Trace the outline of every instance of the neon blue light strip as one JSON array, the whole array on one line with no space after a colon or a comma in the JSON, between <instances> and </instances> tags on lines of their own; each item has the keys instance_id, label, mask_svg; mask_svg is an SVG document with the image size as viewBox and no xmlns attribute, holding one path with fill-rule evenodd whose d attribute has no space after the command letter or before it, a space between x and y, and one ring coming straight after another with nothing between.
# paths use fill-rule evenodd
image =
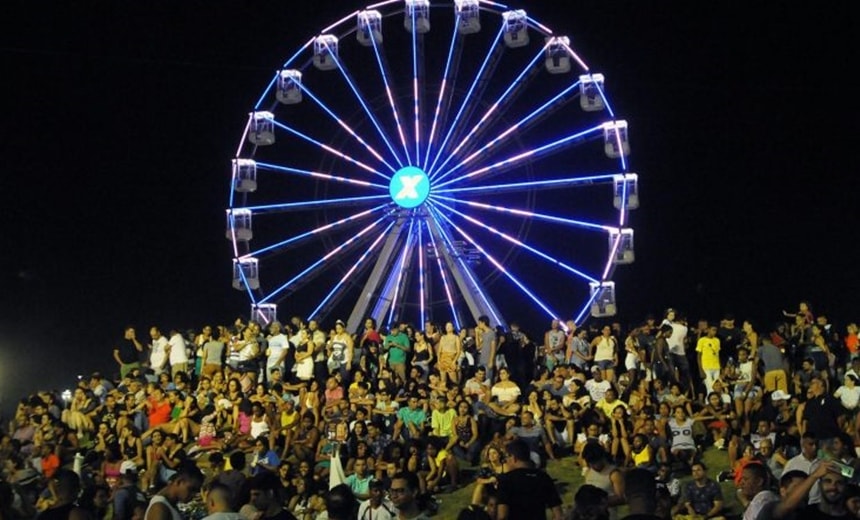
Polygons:
<instances>
[{"instance_id":1,"label":"neon blue light strip","mask_svg":"<svg viewBox=\"0 0 860 520\"><path fill-rule=\"evenodd\" d=\"M584 322L583 320L585 315L590 311L590 308L594 300L599 293L595 292L596 293L590 296L584 305L580 310L576 317L575 322L578 326L582 326Z\"/></svg>"},{"instance_id":2,"label":"neon blue light strip","mask_svg":"<svg viewBox=\"0 0 860 520\"><path fill-rule=\"evenodd\" d=\"M420 108L419 99L418 76L418 51L417 47L418 31L416 25L416 10L412 9L412 42L413 64L413 97L414 119L415 160L409 164L417 167L420 163Z\"/></svg>"},{"instance_id":3,"label":"neon blue light strip","mask_svg":"<svg viewBox=\"0 0 860 520\"><path fill-rule=\"evenodd\" d=\"M474 287L478 288L477 294L483 301L486 309L497 324L504 322L497 314L495 307L489 300L485 292L479 289L483 286L474 278L472 270L468 266L461 258L456 259L462 268L461 272L467 276ZM431 215L436 222L439 229L449 248L454 249L452 238L444 229L434 215L439 211L431 202L432 211Z\"/></svg>"},{"instance_id":4,"label":"neon blue light strip","mask_svg":"<svg viewBox=\"0 0 860 520\"><path fill-rule=\"evenodd\" d=\"M315 145L326 151L351 163L356 165L369 172L387 179L390 178L370 166L323 143L314 139L309 136L282 123L276 120L273 120L274 125Z\"/></svg>"},{"instance_id":5,"label":"neon blue light strip","mask_svg":"<svg viewBox=\"0 0 860 520\"><path fill-rule=\"evenodd\" d=\"M608 277L613 265L614 265L614 260L618 250L622 237L619 228L618 234L613 242L609 257L604 269L602 276L604 280Z\"/></svg>"},{"instance_id":6,"label":"neon blue light strip","mask_svg":"<svg viewBox=\"0 0 860 520\"><path fill-rule=\"evenodd\" d=\"M256 299L254 294L247 281L247 278L245 274L244 269L243 270L240 263L239 265L239 274L246 291L247 292L252 303L256 303Z\"/></svg>"},{"instance_id":7,"label":"neon blue light strip","mask_svg":"<svg viewBox=\"0 0 860 520\"><path fill-rule=\"evenodd\" d=\"M325 305L341 288L357 269L371 254L394 225L396 221L392 221L379 235L376 239L361 256L356 262L344 275L317 307L309 316L317 316L319 312Z\"/></svg>"},{"instance_id":8,"label":"neon blue light strip","mask_svg":"<svg viewBox=\"0 0 860 520\"><path fill-rule=\"evenodd\" d=\"M255 112L259 110L264 100L269 94L272 88L276 84L278 77L279 72L276 72L273 78L264 90L254 107Z\"/></svg>"},{"instance_id":9,"label":"neon blue light strip","mask_svg":"<svg viewBox=\"0 0 860 520\"><path fill-rule=\"evenodd\" d=\"M447 86L448 79L452 63L455 46L458 36L458 31L460 23L460 18L455 16L455 25L450 44L445 68L441 84L439 96L437 102L430 133L428 138L424 161L422 168L426 170L436 134L437 126Z\"/></svg>"},{"instance_id":10,"label":"neon blue light strip","mask_svg":"<svg viewBox=\"0 0 860 520\"><path fill-rule=\"evenodd\" d=\"M368 196L312 201L308 201L276 204L268 205L251 206L244 208L236 208L239 209L247 209L253 212L258 212L276 210L288 211L291 210L298 210L317 209L328 206L348 205L357 203L361 203L384 199L391 199L390 195L374 195Z\"/></svg>"},{"instance_id":11,"label":"neon blue light strip","mask_svg":"<svg viewBox=\"0 0 860 520\"><path fill-rule=\"evenodd\" d=\"M425 278L424 255L423 232L423 222L419 222L418 231L418 247L417 251L418 255L419 271L419 304L420 322L422 325L426 323L425 296Z\"/></svg>"},{"instance_id":12,"label":"neon blue light strip","mask_svg":"<svg viewBox=\"0 0 860 520\"><path fill-rule=\"evenodd\" d=\"M458 122L470 100L478 83L492 56L492 49L496 47L502 37L504 30L504 25L502 25L499 30L493 43L474 79L467 94L462 103L454 120L449 127L448 131L434 158L433 162L428 173L432 174L435 171L436 165L445 149L454 131L457 127Z\"/></svg>"},{"instance_id":13,"label":"neon blue light strip","mask_svg":"<svg viewBox=\"0 0 860 520\"><path fill-rule=\"evenodd\" d=\"M525 294L537 305L543 310L553 319L559 319L558 314L553 311L530 290L480 245L467 233L450 220L443 212L437 212L438 215L447 222L488 260L503 274L509 279Z\"/></svg>"},{"instance_id":14,"label":"neon blue light strip","mask_svg":"<svg viewBox=\"0 0 860 520\"><path fill-rule=\"evenodd\" d=\"M437 189L432 190L434 194L460 194L464 195L473 194L479 194L485 192L494 192L528 190L555 187L567 187L581 185L589 185L601 183L614 180L614 174L603 174L583 177L578 177L563 179L555 179L540 181L523 182L509 183L494 185L461 187L459 188Z\"/></svg>"},{"instance_id":15,"label":"neon blue light strip","mask_svg":"<svg viewBox=\"0 0 860 520\"><path fill-rule=\"evenodd\" d=\"M295 60L306 50L313 45L316 38L311 38L308 42L301 47L298 51L283 64L282 68L288 68L291 63Z\"/></svg>"},{"instance_id":16,"label":"neon blue light strip","mask_svg":"<svg viewBox=\"0 0 860 520\"><path fill-rule=\"evenodd\" d=\"M395 281L394 292L392 296L391 304L389 309L388 324L389 329L393 320L396 307L399 303L401 285L407 259L412 247L413 235L415 220L411 218L406 240L396 267L397 276Z\"/></svg>"},{"instance_id":17,"label":"neon blue light strip","mask_svg":"<svg viewBox=\"0 0 860 520\"><path fill-rule=\"evenodd\" d=\"M399 114L389 82L388 76L375 39L371 34L371 39L377 63L384 82L386 94L391 108L396 126L407 162L411 162L409 157L409 153L405 135L399 116ZM398 162L402 168L403 163L398 159Z\"/></svg>"},{"instance_id":18,"label":"neon blue light strip","mask_svg":"<svg viewBox=\"0 0 860 520\"><path fill-rule=\"evenodd\" d=\"M322 226L271 245L248 253L239 258L256 257L277 249L290 245L318 234L341 226L345 224L359 220L391 205L385 204L361 212Z\"/></svg>"},{"instance_id":19,"label":"neon blue light strip","mask_svg":"<svg viewBox=\"0 0 860 520\"><path fill-rule=\"evenodd\" d=\"M438 244L436 242L434 235L432 231L427 234L429 234L433 248L436 253L436 261L437 265L446 295L451 311L453 321L458 322L457 314L451 291L444 268L442 264L441 255L441 251ZM437 230L442 234L441 227L437 224Z\"/></svg>"},{"instance_id":20,"label":"neon blue light strip","mask_svg":"<svg viewBox=\"0 0 860 520\"><path fill-rule=\"evenodd\" d=\"M551 222L568 226L578 227L607 233L615 228L611 226L603 225L544 214L518 209L492 205L471 201L452 198L439 195L431 195L431 198L438 203L438 199L456 203L464 204L476 208L498 212L516 216Z\"/></svg>"},{"instance_id":21,"label":"neon blue light strip","mask_svg":"<svg viewBox=\"0 0 860 520\"><path fill-rule=\"evenodd\" d=\"M524 152L512 157L498 162L492 165L482 168L461 176L436 185L437 189L457 182L478 176L504 166L508 166L537 155L565 145L583 138L602 129L598 126L587 130L571 135L550 143L528 151Z\"/></svg>"},{"instance_id":22,"label":"neon blue light strip","mask_svg":"<svg viewBox=\"0 0 860 520\"><path fill-rule=\"evenodd\" d=\"M322 265L330 258L334 256L347 247L359 239L374 228L387 217L383 216L363 229L357 234L350 238L342 244L325 255L317 261L284 284L263 298L259 303L267 303L278 294L286 289L318 267Z\"/></svg>"},{"instance_id":23,"label":"neon blue light strip","mask_svg":"<svg viewBox=\"0 0 860 520\"><path fill-rule=\"evenodd\" d=\"M403 163L395 151L388 138L374 115L368 106L358 89L353 82L345 67L342 64L341 60L333 53L328 54L335 62L339 70L360 104L376 129L378 133L401 168L403 167Z\"/></svg>"},{"instance_id":24,"label":"neon blue light strip","mask_svg":"<svg viewBox=\"0 0 860 520\"><path fill-rule=\"evenodd\" d=\"M494 228L447 205L437 202L437 205L488 231L504 239L509 242L526 250L561 268L570 272L590 282L597 282L596 278L577 269L560 260L553 257L513 237Z\"/></svg>"},{"instance_id":25,"label":"neon blue light strip","mask_svg":"<svg viewBox=\"0 0 860 520\"><path fill-rule=\"evenodd\" d=\"M346 177L338 176L307 170L300 169L268 163L257 162L258 169L265 169L289 173L348 184L356 186L377 188L386 191L390 188L388 186L355 179Z\"/></svg>"},{"instance_id":26,"label":"neon blue light strip","mask_svg":"<svg viewBox=\"0 0 860 520\"><path fill-rule=\"evenodd\" d=\"M305 93L323 109L327 113L345 130L365 148L372 155L386 166L393 174L397 170L390 164L370 145L362 138L343 120L334 113L323 101L318 98L302 83L298 82L300 88ZM384 176L385 178L390 180L390 177Z\"/></svg>"},{"instance_id":27,"label":"neon blue light strip","mask_svg":"<svg viewBox=\"0 0 860 520\"><path fill-rule=\"evenodd\" d=\"M574 59L584 71L589 72L589 67L585 63L571 47L561 41L557 42L562 45L568 53L570 57Z\"/></svg>"},{"instance_id":28,"label":"neon blue light strip","mask_svg":"<svg viewBox=\"0 0 860 520\"><path fill-rule=\"evenodd\" d=\"M578 79L576 82L561 92L490 141L485 145L448 171L441 176L446 177L451 173L470 163L476 158L483 156L485 152L500 142L530 121L538 116L545 110L549 110L552 105L578 87L580 83Z\"/></svg>"},{"instance_id":29,"label":"neon blue light strip","mask_svg":"<svg viewBox=\"0 0 860 520\"><path fill-rule=\"evenodd\" d=\"M538 52L529 64L525 66L518 76L512 81L508 87L497 99L484 114L478 122L458 144L455 148L435 171L438 173L441 170L458 154L474 135L504 103L506 99L520 84L522 80L543 56L548 46L548 43ZM443 179L444 175L437 178L437 181ZM432 176L430 180L434 180Z\"/></svg>"}]
</instances>

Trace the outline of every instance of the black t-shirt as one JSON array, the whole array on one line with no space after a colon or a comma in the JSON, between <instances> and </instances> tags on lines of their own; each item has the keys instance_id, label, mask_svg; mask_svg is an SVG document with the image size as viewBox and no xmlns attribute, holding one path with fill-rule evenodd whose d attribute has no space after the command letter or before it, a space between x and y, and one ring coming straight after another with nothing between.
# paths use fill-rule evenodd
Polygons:
<instances>
[{"instance_id":1,"label":"black t-shirt","mask_svg":"<svg viewBox=\"0 0 860 520\"><path fill-rule=\"evenodd\" d=\"M124 364L139 362L139 353L137 350L134 342L128 339L123 338L120 341L118 346L119 356L123 363Z\"/></svg>"},{"instance_id":2,"label":"black t-shirt","mask_svg":"<svg viewBox=\"0 0 860 520\"><path fill-rule=\"evenodd\" d=\"M844 515L835 516L824 513L819 509L818 504L812 504L803 508L798 511L797 518L802 518L806 520L837 520L853 518L853 516L846 512Z\"/></svg>"},{"instance_id":3,"label":"black t-shirt","mask_svg":"<svg viewBox=\"0 0 860 520\"><path fill-rule=\"evenodd\" d=\"M508 505L508 516L511 520L535 518L548 508L560 506L562 502L552 478L542 470L530 468L518 468L497 476L498 482L498 503Z\"/></svg>"},{"instance_id":4,"label":"black t-shirt","mask_svg":"<svg viewBox=\"0 0 860 520\"><path fill-rule=\"evenodd\" d=\"M836 436L841 432L838 421L843 412L840 402L835 398L827 394L822 395L808 400L804 410L803 417L807 422L807 430L815 434L817 439L830 439Z\"/></svg>"},{"instance_id":5,"label":"black t-shirt","mask_svg":"<svg viewBox=\"0 0 860 520\"><path fill-rule=\"evenodd\" d=\"M289 511L285 509L283 509L276 514L272 516L266 516L260 517L264 520L297 520L295 516Z\"/></svg>"}]
</instances>

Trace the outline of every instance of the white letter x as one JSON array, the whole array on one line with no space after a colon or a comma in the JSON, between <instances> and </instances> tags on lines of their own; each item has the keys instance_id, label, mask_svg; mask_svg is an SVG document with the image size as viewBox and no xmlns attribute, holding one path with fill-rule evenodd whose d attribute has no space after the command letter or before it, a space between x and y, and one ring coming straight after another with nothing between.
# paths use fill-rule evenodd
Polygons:
<instances>
[{"instance_id":1,"label":"white letter x","mask_svg":"<svg viewBox=\"0 0 860 520\"><path fill-rule=\"evenodd\" d=\"M418 175L408 176L404 175L400 177L402 188L399 193L395 196L395 200L408 199L417 199L419 196L416 190L418 185L424 177L424 175Z\"/></svg>"}]
</instances>

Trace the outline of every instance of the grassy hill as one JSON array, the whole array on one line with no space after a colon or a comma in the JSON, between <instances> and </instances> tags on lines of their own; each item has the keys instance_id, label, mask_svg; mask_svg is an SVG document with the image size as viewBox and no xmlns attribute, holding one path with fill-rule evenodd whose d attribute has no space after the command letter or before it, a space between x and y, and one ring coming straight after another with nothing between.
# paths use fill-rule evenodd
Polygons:
<instances>
[{"instance_id":1,"label":"grassy hill","mask_svg":"<svg viewBox=\"0 0 860 520\"><path fill-rule=\"evenodd\" d=\"M564 503L565 512L572 508L573 497L583 481L581 467L577 466L573 457L567 457L557 461L550 461L547 468L549 475L555 479L557 487ZM440 503L439 510L436 516L440 518L455 518L461 509L469 505L475 484L471 483L451 493L436 495ZM716 475L721 471L728 469L728 458L726 452L710 448L704 452L704 460L709 478L716 480ZM725 506L729 515L742 515L742 509L736 497L735 485L731 482L726 482L721 484ZM682 484L690 480L690 476L681 477Z\"/></svg>"}]
</instances>

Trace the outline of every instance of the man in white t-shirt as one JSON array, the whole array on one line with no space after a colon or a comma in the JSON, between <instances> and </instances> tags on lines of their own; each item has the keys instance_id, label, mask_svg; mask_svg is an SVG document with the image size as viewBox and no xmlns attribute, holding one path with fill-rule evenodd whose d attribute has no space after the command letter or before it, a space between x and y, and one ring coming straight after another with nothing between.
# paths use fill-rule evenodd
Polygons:
<instances>
[{"instance_id":1,"label":"man in white t-shirt","mask_svg":"<svg viewBox=\"0 0 860 520\"><path fill-rule=\"evenodd\" d=\"M672 334L666 338L670 357L676 373L676 379L689 388L692 387L692 381L690 367L686 355L686 339L689 330L685 322L679 319L675 309L669 308L666 312L662 324L669 324L672 328Z\"/></svg>"},{"instance_id":2,"label":"man in white t-shirt","mask_svg":"<svg viewBox=\"0 0 860 520\"><path fill-rule=\"evenodd\" d=\"M267 339L268 344L266 354L267 354L265 376L268 382L272 368L278 368L283 374L284 368L284 362L290 347L290 342L286 336L282 331L282 324L278 321L272 321L269 326L269 335Z\"/></svg>"},{"instance_id":3,"label":"man in white t-shirt","mask_svg":"<svg viewBox=\"0 0 860 520\"><path fill-rule=\"evenodd\" d=\"M178 372L187 372L188 365L187 344L181 333L176 329L171 329L170 334L170 338L168 342L168 355L171 368L171 374L174 378Z\"/></svg>"},{"instance_id":4,"label":"man in white t-shirt","mask_svg":"<svg viewBox=\"0 0 860 520\"><path fill-rule=\"evenodd\" d=\"M158 327L154 326L150 328L150 334L151 342L149 346L150 349L149 364L154 373L156 380L160 373L164 371L168 368L168 352L169 346L167 338L165 338Z\"/></svg>"}]
</instances>

